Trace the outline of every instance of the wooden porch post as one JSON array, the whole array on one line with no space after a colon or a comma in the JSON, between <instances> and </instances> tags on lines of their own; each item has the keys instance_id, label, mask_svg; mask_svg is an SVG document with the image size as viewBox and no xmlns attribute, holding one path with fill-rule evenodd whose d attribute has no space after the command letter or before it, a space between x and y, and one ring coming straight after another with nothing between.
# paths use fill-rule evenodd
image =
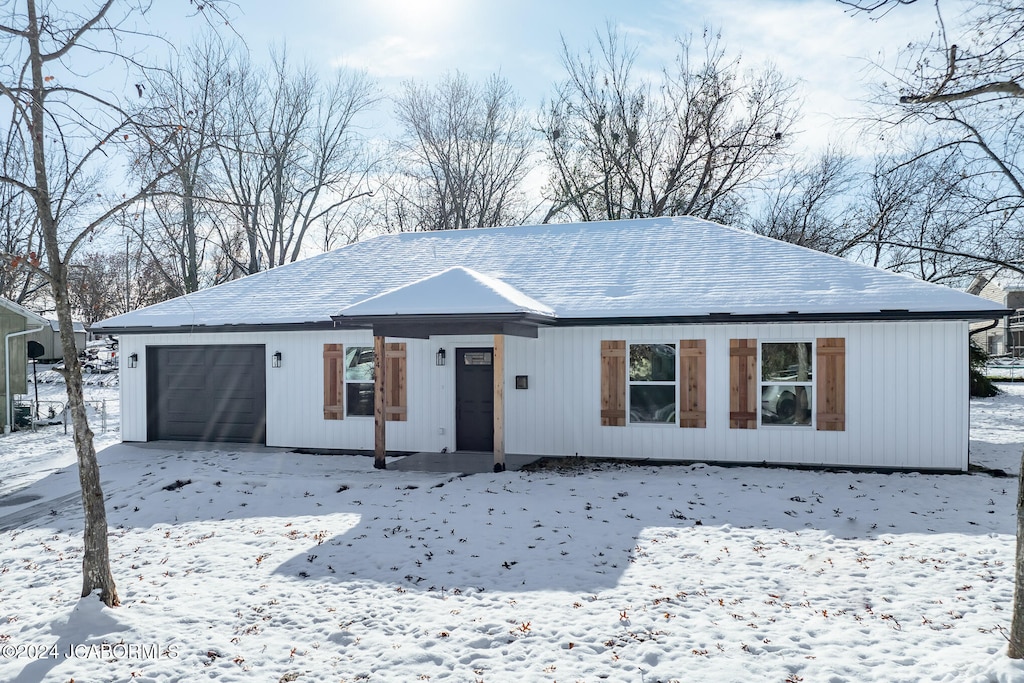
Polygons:
<instances>
[{"instance_id":1,"label":"wooden porch post","mask_svg":"<svg viewBox=\"0 0 1024 683\"><path fill-rule=\"evenodd\" d=\"M378 469L386 469L386 448L385 381L385 369L387 364L385 354L385 336L374 335L374 410L375 432L374 467Z\"/></svg>"},{"instance_id":2,"label":"wooden porch post","mask_svg":"<svg viewBox=\"0 0 1024 683\"><path fill-rule=\"evenodd\" d=\"M493 468L495 472L501 472L505 470L504 408L504 387L505 383L504 360L504 335L497 333L494 337L493 372L494 376L494 388L493 407L494 423L493 427L494 445L494 464Z\"/></svg>"}]
</instances>

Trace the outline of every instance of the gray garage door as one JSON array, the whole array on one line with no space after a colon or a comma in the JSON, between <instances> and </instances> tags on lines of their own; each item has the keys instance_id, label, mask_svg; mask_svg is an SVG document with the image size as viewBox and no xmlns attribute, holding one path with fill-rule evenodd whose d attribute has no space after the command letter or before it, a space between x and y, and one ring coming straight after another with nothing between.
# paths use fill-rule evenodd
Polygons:
<instances>
[{"instance_id":1,"label":"gray garage door","mask_svg":"<svg viewBox=\"0 0 1024 683\"><path fill-rule=\"evenodd\" d=\"M214 346L172 346L147 348L148 440L180 440L247 443L265 443L266 426L266 378L265 347L261 345L218 345Z\"/></svg>"}]
</instances>

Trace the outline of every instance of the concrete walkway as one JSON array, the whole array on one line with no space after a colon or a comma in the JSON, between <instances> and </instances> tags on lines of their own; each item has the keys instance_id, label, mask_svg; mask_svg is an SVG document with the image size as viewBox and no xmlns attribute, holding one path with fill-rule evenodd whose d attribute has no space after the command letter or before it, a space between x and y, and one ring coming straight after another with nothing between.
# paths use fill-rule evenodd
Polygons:
<instances>
[{"instance_id":1,"label":"concrete walkway","mask_svg":"<svg viewBox=\"0 0 1024 683\"><path fill-rule=\"evenodd\" d=\"M463 452L441 453L418 452L388 464L388 470L468 474L493 473L493 452ZM540 460L541 456L506 454L505 461L506 471L516 471L527 465Z\"/></svg>"}]
</instances>

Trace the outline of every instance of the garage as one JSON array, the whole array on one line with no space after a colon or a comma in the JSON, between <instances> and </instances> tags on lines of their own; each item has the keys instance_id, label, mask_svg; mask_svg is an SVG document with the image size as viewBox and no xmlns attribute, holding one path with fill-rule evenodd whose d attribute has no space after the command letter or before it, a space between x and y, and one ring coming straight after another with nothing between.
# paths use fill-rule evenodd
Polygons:
<instances>
[{"instance_id":1,"label":"garage","mask_svg":"<svg viewBox=\"0 0 1024 683\"><path fill-rule=\"evenodd\" d=\"M147 406L148 440L174 440L247 443L266 443L266 374L265 345L210 345L204 346L147 347Z\"/></svg>"}]
</instances>

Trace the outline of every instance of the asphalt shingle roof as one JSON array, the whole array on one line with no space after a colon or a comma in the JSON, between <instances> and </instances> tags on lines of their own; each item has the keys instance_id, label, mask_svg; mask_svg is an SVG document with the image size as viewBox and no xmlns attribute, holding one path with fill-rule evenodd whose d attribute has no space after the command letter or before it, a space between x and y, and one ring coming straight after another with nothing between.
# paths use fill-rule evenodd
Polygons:
<instances>
[{"instance_id":1,"label":"asphalt shingle roof","mask_svg":"<svg viewBox=\"0 0 1024 683\"><path fill-rule=\"evenodd\" d=\"M668 217L620 221L526 226L452 231L389 234L369 239L333 251L109 319L95 325L94 329L238 325L275 325L328 322L347 307L459 266L495 279L554 312L558 319L712 315L863 314L905 310L916 313L962 312L981 319L995 308L991 302L967 293L696 218ZM457 285L434 289L432 295L456 313L465 290Z\"/></svg>"}]
</instances>

